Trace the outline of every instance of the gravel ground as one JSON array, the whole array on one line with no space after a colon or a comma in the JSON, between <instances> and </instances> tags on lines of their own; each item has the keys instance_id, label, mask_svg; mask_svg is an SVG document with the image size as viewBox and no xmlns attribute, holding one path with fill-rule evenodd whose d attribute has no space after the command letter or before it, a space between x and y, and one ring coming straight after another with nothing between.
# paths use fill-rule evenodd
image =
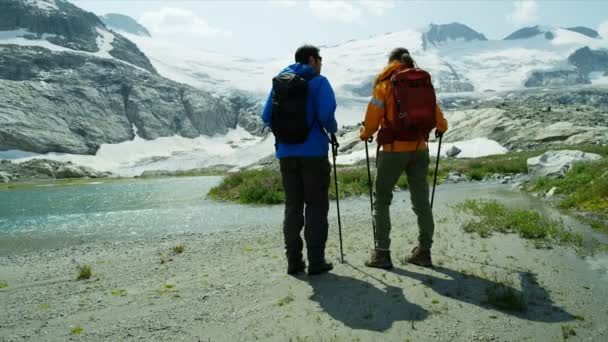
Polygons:
<instances>
[{"instance_id":1,"label":"gravel ground","mask_svg":"<svg viewBox=\"0 0 608 342\"><path fill-rule=\"evenodd\" d=\"M605 281L589 268L586 260L563 248L539 250L514 235L499 235L484 239L461 232L462 217L439 202L434 250L434 270L400 264L399 260L414 246L416 238L415 219L410 209L393 211L393 258L396 268L391 272L363 267L372 245L369 213L358 213L342 217L346 263L340 264L337 224L332 221L327 255L336 267L331 273L315 277L286 275L280 227L252 227L246 230L199 235L168 236L160 239L113 243L103 242L63 249L0 257L0 282L9 285L0 290L0 341L160 341L165 340L208 341L448 341L556 341L568 336L569 340L608 341L607 320L608 288ZM503 311L487 303L487 289L502 283L527 299L528 307L526 311ZM77 265L91 265L93 274L88 280L77 280ZM175 253L173 247L184 244L184 252Z\"/></svg>"}]
</instances>

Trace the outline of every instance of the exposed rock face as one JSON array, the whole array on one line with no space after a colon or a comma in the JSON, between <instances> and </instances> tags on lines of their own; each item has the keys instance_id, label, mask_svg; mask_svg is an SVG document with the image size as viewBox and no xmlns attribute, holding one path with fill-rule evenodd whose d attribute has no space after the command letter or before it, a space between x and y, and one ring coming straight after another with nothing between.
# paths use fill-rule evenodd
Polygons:
<instances>
[{"instance_id":1,"label":"exposed rock face","mask_svg":"<svg viewBox=\"0 0 608 342\"><path fill-rule=\"evenodd\" d=\"M52 35L46 39L54 44L68 48L91 52L99 51L96 41L98 34L94 28L104 26L95 15L84 11L66 1L54 1L55 8L44 9L36 6L31 2L16 0L0 0L0 31L7 31L25 29L37 36Z\"/></svg>"},{"instance_id":2,"label":"exposed rock face","mask_svg":"<svg viewBox=\"0 0 608 342\"><path fill-rule=\"evenodd\" d=\"M48 0L48 6L36 6L35 2L19 0L0 0L0 31L26 30L32 34L24 36L30 39L44 39L56 45L78 51L99 52L99 46L97 41L101 36L100 30L107 30L99 18L92 13L83 10L64 0ZM154 73L157 73L148 59L135 45L119 34L114 33L113 48L109 53L114 57Z\"/></svg>"},{"instance_id":3,"label":"exposed rock face","mask_svg":"<svg viewBox=\"0 0 608 342\"><path fill-rule=\"evenodd\" d=\"M116 31L122 31L133 34L137 35L150 37L149 31L142 25L134 19L128 16L120 14L110 13L100 17L101 21L109 28Z\"/></svg>"},{"instance_id":4,"label":"exposed rock face","mask_svg":"<svg viewBox=\"0 0 608 342\"><path fill-rule=\"evenodd\" d=\"M554 70L552 71L534 71L524 84L525 87L561 87L584 84L590 84L591 82L587 74L582 73L578 70Z\"/></svg>"},{"instance_id":5,"label":"exposed rock face","mask_svg":"<svg viewBox=\"0 0 608 342\"><path fill-rule=\"evenodd\" d=\"M88 55L62 52L52 52L42 48L5 45L0 47L0 108L0 150L15 149L43 153L50 151L83 154L94 154L101 143L117 143L134 138L133 126L137 129L140 136L148 140L178 134L188 138L203 135L223 134L240 123L252 133L259 133L263 127L259 115L261 105L258 99L240 93L221 97L174 82L114 60L96 58Z\"/></svg>"},{"instance_id":6,"label":"exposed rock face","mask_svg":"<svg viewBox=\"0 0 608 342\"><path fill-rule=\"evenodd\" d=\"M507 99L497 103L493 101L476 104L471 109L460 109L447 111L446 115L450 128L444 137L445 142L465 140L480 137L486 137L496 141L511 150L522 149L530 149L555 144L608 144L608 92L600 90L580 90L578 91L558 91L546 93L542 92L526 94L519 93L503 97Z\"/></svg>"},{"instance_id":7,"label":"exposed rock face","mask_svg":"<svg viewBox=\"0 0 608 342\"><path fill-rule=\"evenodd\" d=\"M577 67L580 72L588 74L588 73L596 71L604 72L608 72L608 50L593 50L588 47L584 47L575 51L575 52L568 57L568 62L573 65Z\"/></svg>"},{"instance_id":8,"label":"exposed rock face","mask_svg":"<svg viewBox=\"0 0 608 342\"><path fill-rule=\"evenodd\" d=\"M109 176L110 174L96 171L90 168L73 164L69 162L67 163L43 159L37 159L19 163L13 163L7 160L0 161L0 182L8 183L14 181L24 181L38 179L54 179L77 178L100 178Z\"/></svg>"},{"instance_id":9,"label":"exposed rock face","mask_svg":"<svg viewBox=\"0 0 608 342\"><path fill-rule=\"evenodd\" d=\"M554 178L561 177L570 170L573 164L580 162L596 161L602 158L601 155L579 151L569 150L563 150L559 151L548 151L540 156L527 159L528 172L533 178L542 177L549 177Z\"/></svg>"},{"instance_id":10,"label":"exposed rock face","mask_svg":"<svg viewBox=\"0 0 608 342\"><path fill-rule=\"evenodd\" d=\"M457 40L461 39L467 41L471 41L473 40L484 41L488 39L482 34L465 25L458 23L452 23L450 24L441 25L431 24L429 30L423 34L423 48L426 49L444 42L451 40Z\"/></svg>"}]
</instances>

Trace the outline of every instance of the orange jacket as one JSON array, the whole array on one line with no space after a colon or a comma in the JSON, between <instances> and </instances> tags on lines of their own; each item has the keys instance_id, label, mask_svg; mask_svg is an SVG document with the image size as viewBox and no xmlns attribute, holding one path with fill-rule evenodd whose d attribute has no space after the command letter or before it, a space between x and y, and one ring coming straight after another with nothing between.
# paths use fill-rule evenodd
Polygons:
<instances>
[{"instance_id":1,"label":"orange jacket","mask_svg":"<svg viewBox=\"0 0 608 342\"><path fill-rule=\"evenodd\" d=\"M385 120L385 110L387 119L391 122L394 118L395 108L395 102L393 96L392 84L389 79L391 74L396 70L402 67L401 63L396 61L391 63L381 72L377 78L374 86L372 98L367 108L364 125L360 131L360 136L361 140L366 140L373 136L374 133L378 131L380 126L384 128L388 126ZM396 141L392 144L387 144L382 146L383 151L392 152L414 151L429 148L424 140L419 141ZM436 129L440 132L447 132L448 125L438 104L436 107Z\"/></svg>"}]
</instances>

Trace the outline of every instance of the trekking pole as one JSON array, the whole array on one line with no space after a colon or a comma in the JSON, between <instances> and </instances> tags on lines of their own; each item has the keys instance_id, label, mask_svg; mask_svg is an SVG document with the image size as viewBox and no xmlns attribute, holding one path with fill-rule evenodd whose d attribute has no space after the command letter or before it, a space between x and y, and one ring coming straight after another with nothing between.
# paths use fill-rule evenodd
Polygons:
<instances>
[{"instance_id":1,"label":"trekking pole","mask_svg":"<svg viewBox=\"0 0 608 342\"><path fill-rule=\"evenodd\" d=\"M336 203L338 219L339 233L340 249L341 259L341 263L344 263L344 258L342 238L341 223L340 213L339 200L338 183L337 178L336 159L339 145L336 136L332 132L331 136L332 152L333 160L334 178L336 197Z\"/></svg>"},{"instance_id":2,"label":"trekking pole","mask_svg":"<svg viewBox=\"0 0 608 342\"><path fill-rule=\"evenodd\" d=\"M372 186L369 155L368 148L368 140L365 140L365 147L366 155L367 167L368 179L368 183L370 202L370 209L372 217L373 239L374 237L374 247L376 247L376 230L375 223L373 219L373 203ZM370 140L372 139L371 137Z\"/></svg>"},{"instance_id":3,"label":"trekking pole","mask_svg":"<svg viewBox=\"0 0 608 342\"><path fill-rule=\"evenodd\" d=\"M439 139L438 150L436 160L436 165L434 177L433 187L432 191L431 204L431 208L433 207L434 197L435 190L437 178L439 162L441 145L442 141L443 134L441 134L439 135Z\"/></svg>"}]
</instances>

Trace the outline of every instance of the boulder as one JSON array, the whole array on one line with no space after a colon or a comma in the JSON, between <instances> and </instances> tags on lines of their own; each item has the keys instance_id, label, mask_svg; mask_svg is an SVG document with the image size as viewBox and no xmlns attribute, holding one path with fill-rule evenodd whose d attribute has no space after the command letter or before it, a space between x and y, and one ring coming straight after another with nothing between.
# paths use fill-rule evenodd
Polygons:
<instances>
[{"instance_id":1,"label":"boulder","mask_svg":"<svg viewBox=\"0 0 608 342\"><path fill-rule=\"evenodd\" d=\"M455 157L463 151L457 147L458 146L453 145L446 151L446 155L449 157Z\"/></svg>"},{"instance_id":2,"label":"boulder","mask_svg":"<svg viewBox=\"0 0 608 342\"><path fill-rule=\"evenodd\" d=\"M37 160L31 160L20 164L21 169L26 169L37 174L39 174L50 177L54 177L55 173L54 174L54 169L51 161L42 159Z\"/></svg>"},{"instance_id":3,"label":"boulder","mask_svg":"<svg viewBox=\"0 0 608 342\"><path fill-rule=\"evenodd\" d=\"M61 166L56 170L55 175L56 179L72 178L81 178L86 177L86 175L84 171L78 167L73 165L63 165L65 166Z\"/></svg>"},{"instance_id":4,"label":"boulder","mask_svg":"<svg viewBox=\"0 0 608 342\"><path fill-rule=\"evenodd\" d=\"M571 169L572 165L578 162L585 162L598 160L602 158L601 156L597 154L584 152L575 150L567 150L553 151L551 150L544 153L543 155L527 159L528 173L532 178L543 177L547 177L556 178L561 177Z\"/></svg>"},{"instance_id":5,"label":"boulder","mask_svg":"<svg viewBox=\"0 0 608 342\"><path fill-rule=\"evenodd\" d=\"M452 171L446 176L445 180L448 182L456 183L464 181L466 181L466 177L455 171Z\"/></svg>"},{"instance_id":6,"label":"boulder","mask_svg":"<svg viewBox=\"0 0 608 342\"><path fill-rule=\"evenodd\" d=\"M11 179L11 175L5 172L0 171L0 183L9 183Z\"/></svg>"}]
</instances>

